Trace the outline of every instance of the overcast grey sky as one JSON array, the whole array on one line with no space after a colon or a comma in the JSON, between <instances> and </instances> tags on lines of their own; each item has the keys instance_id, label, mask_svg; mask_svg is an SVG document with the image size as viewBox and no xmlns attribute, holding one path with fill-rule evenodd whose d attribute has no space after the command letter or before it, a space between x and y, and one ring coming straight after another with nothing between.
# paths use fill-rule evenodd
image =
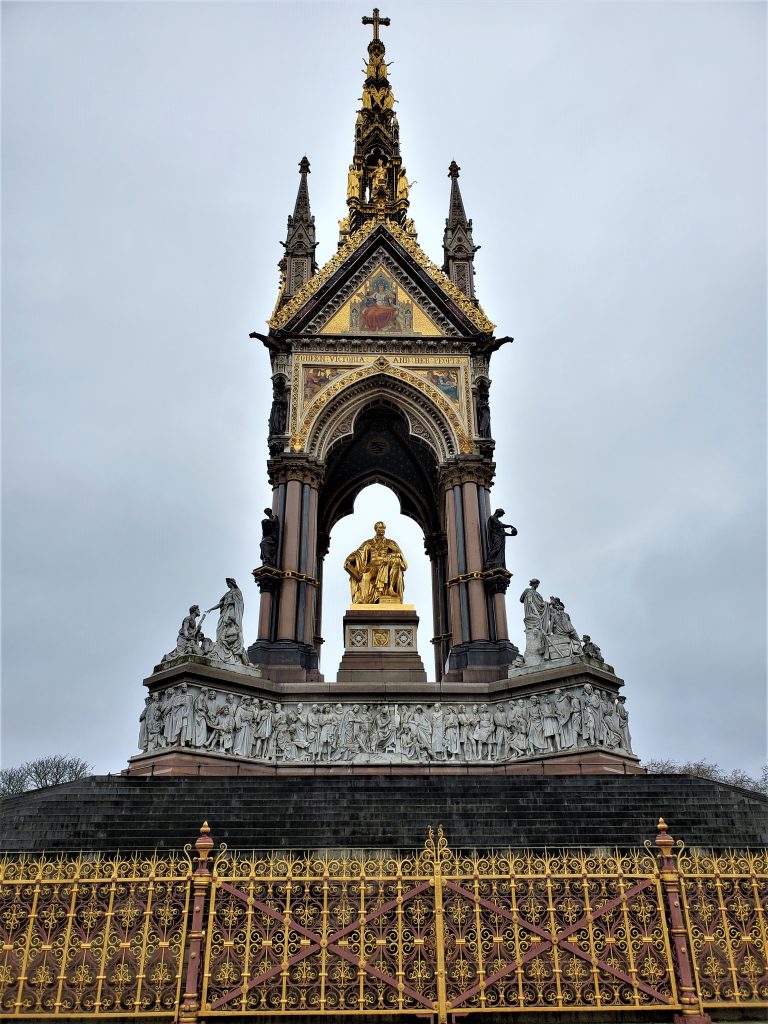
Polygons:
<instances>
[{"instance_id":1,"label":"overcast grey sky","mask_svg":"<svg viewBox=\"0 0 768 1024\"><path fill-rule=\"evenodd\" d=\"M395 95L419 241L439 264L451 158L458 160L467 214L474 219L478 296L499 331L516 339L492 359L492 409L498 469L494 497L520 531L506 552L514 577L507 599L513 639L523 641L518 596L532 574L565 603L578 630L591 634L623 679L636 751L643 757L705 758L756 772L766 758L765 331L765 5L761 3L412 3L381 4L393 25L383 31ZM371 10L358 3L3 3L3 765L56 750L80 754L102 771L119 771L135 750L143 678L170 648L189 603L215 604L234 574L246 597L246 640L254 640L259 598L249 572L258 563L259 519L270 495L265 468L270 371L266 351L247 334L262 329L274 305L286 217L294 205L298 160L307 153L321 262L335 251L368 33L359 19ZM326 575L323 670L333 678L341 655L341 615L349 595L340 563L382 513L410 561L405 597L420 609L422 657L431 671L429 578L419 528L398 514L395 497L379 487L360 496L357 513L334 530Z\"/></svg>"}]
</instances>

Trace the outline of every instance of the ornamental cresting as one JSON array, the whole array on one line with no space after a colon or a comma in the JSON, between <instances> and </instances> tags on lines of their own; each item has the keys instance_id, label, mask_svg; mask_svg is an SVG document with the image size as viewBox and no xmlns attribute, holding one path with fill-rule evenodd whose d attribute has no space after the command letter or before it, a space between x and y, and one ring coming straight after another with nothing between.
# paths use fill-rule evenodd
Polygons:
<instances>
[{"instance_id":1,"label":"ornamental cresting","mask_svg":"<svg viewBox=\"0 0 768 1024\"><path fill-rule=\"evenodd\" d=\"M0 1018L5 1019L138 1019L188 1024L220 1018L309 1016L367 1018L382 1015L446 1022L455 1015L539 1011L603 1014L645 1009L691 1024L709 1024L708 1008L748 1008L768 1005L767 935L768 851L690 852L670 836L662 818L655 844L624 852L599 850L452 852L440 826L419 852L237 854L214 846L207 823L184 854L3 859L0 863Z\"/></svg>"}]
</instances>

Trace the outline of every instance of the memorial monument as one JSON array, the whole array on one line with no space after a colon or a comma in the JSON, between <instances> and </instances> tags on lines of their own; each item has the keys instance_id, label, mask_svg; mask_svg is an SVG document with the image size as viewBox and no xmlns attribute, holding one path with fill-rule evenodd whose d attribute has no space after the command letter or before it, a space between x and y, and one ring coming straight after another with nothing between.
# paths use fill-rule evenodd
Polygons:
<instances>
[{"instance_id":1,"label":"memorial monument","mask_svg":"<svg viewBox=\"0 0 768 1024\"><path fill-rule=\"evenodd\" d=\"M644 775L633 752L623 684L589 634L579 634L560 596L545 597L534 577L513 604L525 644L521 654L508 632L506 598L512 576L505 544L518 532L490 502L495 450L491 426L491 357L502 343L474 295L473 238L453 163L441 271L417 245L380 29L390 23L374 8L365 79L337 255L317 268L305 159L285 245L280 291L264 342L272 369L273 401L267 426L272 500L261 523L258 635L248 647L243 631L244 605L256 595L228 575L222 596L193 594L171 650L158 656L139 721L139 751L123 773L40 789L5 800L0 867L0 1015L13 1019L134 1020L196 1024L213 1020L420 1020L451 1024L470 1013L482 1024L534 1014L541 1020L652 1020L707 1024L768 1005L765 910L767 799L703 778ZM408 603L409 557L380 520L344 559L351 599L342 621L323 621L323 568L332 527L351 512L357 492L374 480L390 485L406 513L421 525L432 574L433 678L429 681L417 649L418 610ZM319 671L323 630L343 629L345 649L335 680Z\"/></svg>"},{"instance_id":2,"label":"memorial monument","mask_svg":"<svg viewBox=\"0 0 768 1024\"><path fill-rule=\"evenodd\" d=\"M202 617L196 603L183 618L175 649L161 658L146 682L150 695L140 722L140 753L130 760L130 774L294 772L309 765L318 770L394 765L411 773L438 766L443 770L526 772L546 761L552 771L637 772L621 681L588 635L580 638L560 597L543 598L534 579L520 597L524 652L510 638L506 599L511 577L505 544L518 532L491 503L496 447L492 431L491 357L512 338L497 335L475 292L473 224L465 212L455 160L447 167L450 184L441 268L421 250L413 220L381 27L390 24L374 10L363 84L337 252L323 267L316 264L315 220L310 209L308 158L301 159L295 209L289 217L277 301L266 332L251 334L267 348L274 397L266 426L272 505L264 510L259 565L252 571L259 595L258 636L243 638L243 603L251 598L229 577L226 592ZM341 622L323 621L323 571L332 528L350 513L358 493L371 482L387 484L398 496L402 512L420 524L431 565L432 608L419 610L407 602L408 557L382 522L344 559L351 600ZM323 630L343 630L344 653L335 676L320 661ZM428 675L418 651L418 629L428 610L435 658ZM202 634L206 616L219 613L214 638Z\"/></svg>"}]
</instances>

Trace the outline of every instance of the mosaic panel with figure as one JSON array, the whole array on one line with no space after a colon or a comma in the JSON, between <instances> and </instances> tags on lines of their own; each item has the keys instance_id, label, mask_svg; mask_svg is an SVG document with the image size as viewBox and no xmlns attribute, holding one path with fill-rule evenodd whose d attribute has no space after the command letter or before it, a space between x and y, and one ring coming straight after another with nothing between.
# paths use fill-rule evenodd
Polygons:
<instances>
[{"instance_id":1,"label":"mosaic panel with figure","mask_svg":"<svg viewBox=\"0 0 768 1024\"><path fill-rule=\"evenodd\" d=\"M402 334L439 336L441 332L424 311L384 267L379 266L369 276L362 285L321 330L323 334L331 333L377 335L395 335Z\"/></svg>"}]
</instances>

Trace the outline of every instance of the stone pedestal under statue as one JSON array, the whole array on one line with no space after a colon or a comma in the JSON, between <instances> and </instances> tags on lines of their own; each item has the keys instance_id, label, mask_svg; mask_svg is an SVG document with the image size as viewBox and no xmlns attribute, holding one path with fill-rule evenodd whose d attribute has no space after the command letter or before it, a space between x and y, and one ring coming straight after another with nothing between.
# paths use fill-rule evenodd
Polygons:
<instances>
[{"instance_id":1,"label":"stone pedestal under statue","mask_svg":"<svg viewBox=\"0 0 768 1024\"><path fill-rule=\"evenodd\" d=\"M421 683L427 680L425 668L418 652L417 633L419 619L414 606L401 604L356 604L347 610L343 620L345 650L337 676L337 683L382 683L389 681Z\"/></svg>"}]
</instances>

